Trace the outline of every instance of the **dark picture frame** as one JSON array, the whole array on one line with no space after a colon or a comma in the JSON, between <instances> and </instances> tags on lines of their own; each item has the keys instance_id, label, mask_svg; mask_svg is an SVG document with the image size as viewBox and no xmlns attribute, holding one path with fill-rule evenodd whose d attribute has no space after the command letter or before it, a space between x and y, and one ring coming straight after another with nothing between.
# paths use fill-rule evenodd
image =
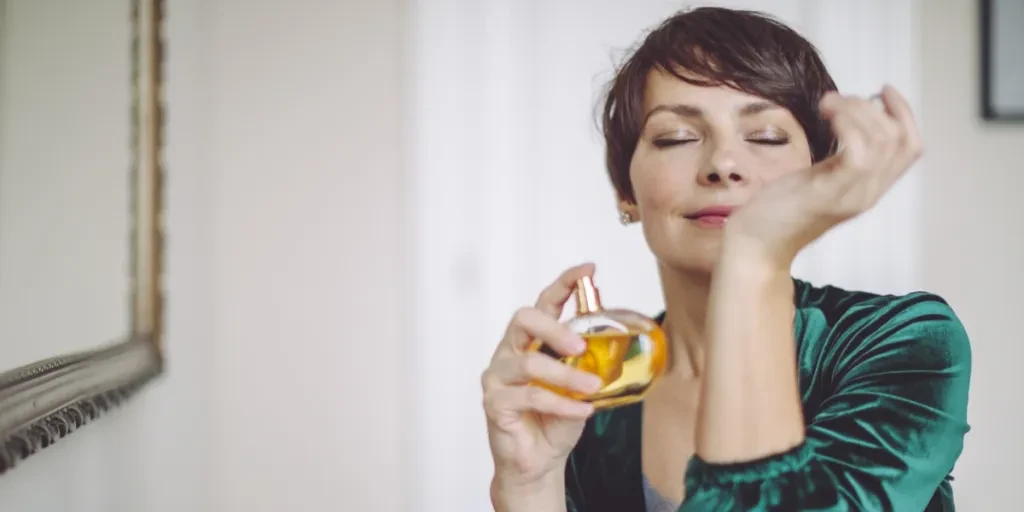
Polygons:
<instances>
[{"instance_id":1,"label":"dark picture frame","mask_svg":"<svg viewBox=\"0 0 1024 512\"><path fill-rule=\"evenodd\" d=\"M980 32L981 110L984 120L999 121L1024 122L1024 0L980 0L979 7Z\"/></svg>"}]
</instances>

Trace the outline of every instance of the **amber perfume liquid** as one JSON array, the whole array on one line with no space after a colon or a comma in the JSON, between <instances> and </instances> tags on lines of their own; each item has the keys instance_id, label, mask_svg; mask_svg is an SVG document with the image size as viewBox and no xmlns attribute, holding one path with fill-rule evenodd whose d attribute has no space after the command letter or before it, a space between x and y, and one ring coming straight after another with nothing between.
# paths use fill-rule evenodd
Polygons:
<instances>
[{"instance_id":1,"label":"amber perfume liquid","mask_svg":"<svg viewBox=\"0 0 1024 512\"><path fill-rule=\"evenodd\" d=\"M592 403L596 409L605 409L640 402L654 383L665 371L668 361L668 353L664 332L654 320L633 311L622 309L603 309L592 282L587 277L577 284L577 315L566 322L567 326L582 337L588 347L582 354L574 356L561 356L545 345L537 341L532 347L572 367L600 376L603 387L593 394L585 394L556 387L544 382L533 383L568 397Z\"/></svg>"}]
</instances>

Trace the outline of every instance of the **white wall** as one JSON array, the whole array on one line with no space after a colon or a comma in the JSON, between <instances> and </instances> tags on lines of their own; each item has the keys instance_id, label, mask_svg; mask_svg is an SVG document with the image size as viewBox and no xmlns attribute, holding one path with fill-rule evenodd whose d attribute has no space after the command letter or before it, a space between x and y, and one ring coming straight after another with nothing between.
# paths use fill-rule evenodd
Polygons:
<instances>
[{"instance_id":1,"label":"white wall","mask_svg":"<svg viewBox=\"0 0 1024 512\"><path fill-rule=\"evenodd\" d=\"M1024 399L1019 392L1020 362L1024 357L1020 341L1019 320L1024 303L1019 292L1024 288L1024 231L1021 226L1024 208L1020 195L1024 187L1024 163L1019 155L1024 142L1024 125L984 123L980 117L978 26L975 3L958 0L931 0L922 3L921 21L923 132L927 144L923 185L923 285L950 299L972 338L974 360L969 418L973 426L953 482L959 506L968 511L1006 510L1019 500L1017 478L1024 465L1024 438L1019 433L1024 420Z\"/></svg>"},{"instance_id":2,"label":"white wall","mask_svg":"<svg viewBox=\"0 0 1024 512\"><path fill-rule=\"evenodd\" d=\"M191 219L208 229L212 335L210 351L213 374L208 382L211 464L208 487L214 489L211 510L279 511L284 510L404 510L407 405L406 348L415 341L407 332L405 219L408 213L402 185L404 82L400 1L370 2L207 2L200 7L203 35L200 102L192 107L204 152L194 171L175 167L173 173L199 172L210 210ZM172 151L182 151L198 139L181 124L168 142ZM191 376L171 367L172 378L187 379ZM172 294L172 302L187 300Z\"/></svg>"},{"instance_id":3,"label":"white wall","mask_svg":"<svg viewBox=\"0 0 1024 512\"><path fill-rule=\"evenodd\" d=\"M402 165L404 138L400 116L405 103L400 26L404 20L397 1L366 3L309 2L297 3L177 0L168 9L168 151L168 324L169 378L143 398L145 511L209 510L238 511L322 510L407 510L408 472L406 362L406 258Z\"/></svg>"}]
</instances>

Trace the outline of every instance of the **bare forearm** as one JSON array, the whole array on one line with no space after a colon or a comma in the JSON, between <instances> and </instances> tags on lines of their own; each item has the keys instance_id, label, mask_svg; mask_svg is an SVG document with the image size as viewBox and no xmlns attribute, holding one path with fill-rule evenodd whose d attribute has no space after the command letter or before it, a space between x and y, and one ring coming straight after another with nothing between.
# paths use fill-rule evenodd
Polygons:
<instances>
[{"instance_id":1,"label":"bare forearm","mask_svg":"<svg viewBox=\"0 0 1024 512\"><path fill-rule=\"evenodd\" d=\"M798 386L793 327L793 287L788 268L778 268L744 251L737 257L726 251L714 274L706 327L709 343L697 430L697 453L702 459L712 462L736 462L756 459L784 451L803 441L804 429Z\"/></svg>"},{"instance_id":2,"label":"bare forearm","mask_svg":"<svg viewBox=\"0 0 1024 512\"><path fill-rule=\"evenodd\" d=\"M559 471L539 481L526 484L505 481L499 474L492 479L490 490L491 501L496 512L566 512L566 502L564 482L564 475Z\"/></svg>"}]
</instances>

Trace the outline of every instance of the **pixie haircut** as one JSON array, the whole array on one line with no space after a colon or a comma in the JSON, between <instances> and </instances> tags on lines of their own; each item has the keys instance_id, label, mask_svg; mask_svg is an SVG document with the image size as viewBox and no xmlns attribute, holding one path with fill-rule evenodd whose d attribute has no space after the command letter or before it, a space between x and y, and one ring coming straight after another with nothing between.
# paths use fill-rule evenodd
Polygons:
<instances>
[{"instance_id":1,"label":"pixie haircut","mask_svg":"<svg viewBox=\"0 0 1024 512\"><path fill-rule=\"evenodd\" d=\"M801 125L809 142L812 161L820 161L835 151L836 140L828 122L819 117L817 105L825 93L838 89L814 46L788 26L764 13L715 7L702 7L677 13L652 30L618 70L607 91L601 121L606 147L606 167L619 199L634 202L635 198L630 179L630 163L638 143L644 118L644 92L649 73L659 69L696 86L725 86L766 99L789 110Z\"/></svg>"}]
</instances>

